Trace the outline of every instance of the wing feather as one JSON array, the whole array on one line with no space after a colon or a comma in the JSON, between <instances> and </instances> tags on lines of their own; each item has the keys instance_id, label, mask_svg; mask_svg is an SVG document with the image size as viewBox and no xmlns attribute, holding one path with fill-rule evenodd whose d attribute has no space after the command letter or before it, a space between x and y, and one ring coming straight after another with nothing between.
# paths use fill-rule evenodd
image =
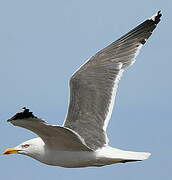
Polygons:
<instances>
[{"instance_id":1,"label":"wing feather","mask_svg":"<svg viewBox=\"0 0 172 180\"><path fill-rule=\"evenodd\" d=\"M68 128L63 127L54 125L50 125L48 124L43 120L33 115L32 112L29 112L29 109L23 108L22 110L10 119L7 121L10 122L15 126L18 126L24 128L25 128L33 132L39 136L40 136L47 146L50 146L52 149L66 151L92 151L85 143L84 139L80 137L77 133L72 130Z\"/></svg>"},{"instance_id":2,"label":"wing feather","mask_svg":"<svg viewBox=\"0 0 172 180\"><path fill-rule=\"evenodd\" d=\"M140 49L153 32L160 20L161 15L160 10L156 15L141 24L108 46L97 53L88 61L71 77L70 82L70 101L66 121L64 122L64 126L74 130L83 137L87 145L91 148L95 150L100 147L104 146L108 143L106 135L106 128L108 124L108 121L111 115L119 80L124 69L125 68L132 65L135 61L135 59L138 54Z\"/></svg>"}]
</instances>

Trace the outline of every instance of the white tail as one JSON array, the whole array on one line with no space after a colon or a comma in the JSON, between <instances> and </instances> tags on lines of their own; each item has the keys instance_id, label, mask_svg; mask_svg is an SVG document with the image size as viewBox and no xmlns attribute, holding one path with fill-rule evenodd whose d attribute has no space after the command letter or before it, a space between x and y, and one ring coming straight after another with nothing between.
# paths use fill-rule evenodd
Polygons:
<instances>
[{"instance_id":1,"label":"white tail","mask_svg":"<svg viewBox=\"0 0 172 180\"><path fill-rule=\"evenodd\" d=\"M141 161L147 159L148 159L151 154L147 152L139 152L127 151L115 148L109 147L105 147L103 148L98 150L97 153L97 157L101 157L103 159L104 163L110 164L122 162L139 161Z\"/></svg>"},{"instance_id":2,"label":"white tail","mask_svg":"<svg viewBox=\"0 0 172 180\"><path fill-rule=\"evenodd\" d=\"M121 159L128 160L143 160L148 159L151 154L152 153L144 152L138 152L128 151L120 150L118 149L115 154Z\"/></svg>"}]
</instances>

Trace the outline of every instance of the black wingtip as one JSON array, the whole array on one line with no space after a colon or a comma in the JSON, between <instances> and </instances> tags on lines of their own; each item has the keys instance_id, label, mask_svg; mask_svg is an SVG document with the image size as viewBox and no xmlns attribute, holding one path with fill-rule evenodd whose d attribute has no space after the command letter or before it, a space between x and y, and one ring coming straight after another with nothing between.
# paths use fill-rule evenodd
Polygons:
<instances>
[{"instance_id":1,"label":"black wingtip","mask_svg":"<svg viewBox=\"0 0 172 180\"><path fill-rule=\"evenodd\" d=\"M151 17L150 19L153 20L155 24L158 24L160 22L162 14L160 9L156 14Z\"/></svg>"},{"instance_id":2,"label":"black wingtip","mask_svg":"<svg viewBox=\"0 0 172 180\"><path fill-rule=\"evenodd\" d=\"M161 21L161 17L162 15L160 10L150 18L141 24L141 25L145 24L145 28L147 25L147 29L148 27L150 32L151 32L148 36L148 37L140 41L140 43L144 45L147 40L150 36L153 31L156 27L159 22Z\"/></svg>"},{"instance_id":3,"label":"black wingtip","mask_svg":"<svg viewBox=\"0 0 172 180\"><path fill-rule=\"evenodd\" d=\"M7 122L9 122L13 120L21 119L32 118L36 118L36 116L34 116L32 112L28 111L30 110L25 107L23 107L20 111L16 113L13 117L7 120Z\"/></svg>"}]
</instances>

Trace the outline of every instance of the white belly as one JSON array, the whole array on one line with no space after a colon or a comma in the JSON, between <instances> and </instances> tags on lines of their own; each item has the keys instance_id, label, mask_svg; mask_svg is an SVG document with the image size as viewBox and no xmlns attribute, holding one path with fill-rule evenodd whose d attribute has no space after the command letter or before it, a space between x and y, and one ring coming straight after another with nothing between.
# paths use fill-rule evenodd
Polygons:
<instances>
[{"instance_id":1,"label":"white belly","mask_svg":"<svg viewBox=\"0 0 172 180\"><path fill-rule=\"evenodd\" d=\"M56 150L48 149L45 148L40 154L36 156L32 155L31 157L36 159L41 162L49 165L65 167L70 168L86 167L91 166L101 166L108 165L116 163L134 161L138 161L146 159L150 156L150 153L126 151L114 148L109 147L105 147L94 152L95 151L60 151Z\"/></svg>"},{"instance_id":2,"label":"white belly","mask_svg":"<svg viewBox=\"0 0 172 180\"><path fill-rule=\"evenodd\" d=\"M49 165L59 166L64 167L70 168L79 167L96 166L97 161L96 154L95 152L85 152L65 151L53 151L55 152L47 153L49 154L45 156L47 157L43 159L40 159L40 161Z\"/></svg>"}]
</instances>

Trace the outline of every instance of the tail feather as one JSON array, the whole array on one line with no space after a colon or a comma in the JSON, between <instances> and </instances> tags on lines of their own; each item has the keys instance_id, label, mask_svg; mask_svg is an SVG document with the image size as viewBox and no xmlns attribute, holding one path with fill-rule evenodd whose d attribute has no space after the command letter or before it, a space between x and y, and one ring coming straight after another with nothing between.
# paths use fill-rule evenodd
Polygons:
<instances>
[{"instance_id":1,"label":"tail feather","mask_svg":"<svg viewBox=\"0 0 172 180\"><path fill-rule=\"evenodd\" d=\"M151 153L145 152L139 152L127 151L115 148L110 147L106 147L104 148L103 148L97 152L98 157L99 157L107 163L105 164L122 163L137 161L140 161L148 159L150 157Z\"/></svg>"},{"instance_id":2,"label":"tail feather","mask_svg":"<svg viewBox=\"0 0 172 180\"><path fill-rule=\"evenodd\" d=\"M140 161L148 159L150 157L151 153L145 152L138 152L126 151L120 150L119 153L119 157L125 161L123 162L136 161Z\"/></svg>"}]
</instances>

